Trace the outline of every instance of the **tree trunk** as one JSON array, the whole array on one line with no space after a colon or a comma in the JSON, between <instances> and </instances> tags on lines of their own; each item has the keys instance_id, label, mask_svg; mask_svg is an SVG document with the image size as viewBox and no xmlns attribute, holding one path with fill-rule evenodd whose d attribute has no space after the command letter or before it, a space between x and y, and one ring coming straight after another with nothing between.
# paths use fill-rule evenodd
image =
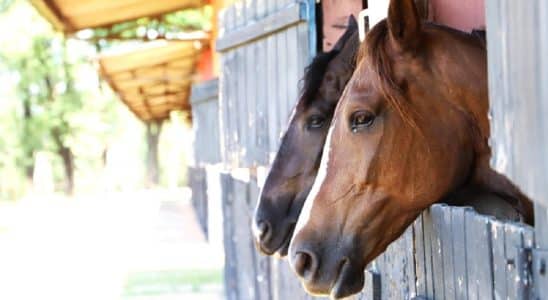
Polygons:
<instances>
[{"instance_id":1,"label":"tree trunk","mask_svg":"<svg viewBox=\"0 0 548 300\"><path fill-rule=\"evenodd\" d=\"M58 153L62 159L64 168L65 176L65 193L68 195L72 195L74 191L74 157L72 152L70 148L63 146L58 150Z\"/></svg>"},{"instance_id":2,"label":"tree trunk","mask_svg":"<svg viewBox=\"0 0 548 300\"><path fill-rule=\"evenodd\" d=\"M147 168L146 185L149 187L157 186L159 183L159 169L158 150L159 138L162 126L162 122L155 122L147 123L146 129L147 147Z\"/></svg>"},{"instance_id":3,"label":"tree trunk","mask_svg":"<svg viewBox=\"0 0 548 300\"><path fill-rule=\"evenodd\" d=\"M57 147L57 153L63 161L63 165L65 176L65 186L64 190L66 195L72 195L74 191L74 156L70 148L64 145L61 135L60 130L56 128L52 130L52 135Z\"/></svg>"}]
</instances>

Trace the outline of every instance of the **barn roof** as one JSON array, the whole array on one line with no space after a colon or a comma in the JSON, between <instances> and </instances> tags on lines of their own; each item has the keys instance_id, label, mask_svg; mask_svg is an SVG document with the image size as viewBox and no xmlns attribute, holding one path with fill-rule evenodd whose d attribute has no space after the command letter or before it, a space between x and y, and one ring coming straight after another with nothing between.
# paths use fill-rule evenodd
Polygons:
<instances>
[{"instance_id":1,"label":"barn roof","mask_svg":"<svg viewBox=\"0 0 548 300\"><path fill-rule=\"evenodd\" d=\"M171 42L159 42L147 43L145 47L133 51L101 56L99 60L101 74L128 107L142 120L146 122L167 119L171 110L190 110L189 97L190 88L196 65L200 52L199 41L173 41Z\"/></svg>"},{"instance_id":2,"label":"barn roof","mask_svg":"<svg viewBox=\"0 0 548 300\"><path fill-rule=\"evenodd\" d=\"M58 30L68 33L73 33L79 30L90 28L103 27L148 16L157 16L176 11L188 8L202 7L204 0L157 0L153 1L147 0L42 0L31 0L31 2L44 17Z\"/></svg>"}]
</instances>

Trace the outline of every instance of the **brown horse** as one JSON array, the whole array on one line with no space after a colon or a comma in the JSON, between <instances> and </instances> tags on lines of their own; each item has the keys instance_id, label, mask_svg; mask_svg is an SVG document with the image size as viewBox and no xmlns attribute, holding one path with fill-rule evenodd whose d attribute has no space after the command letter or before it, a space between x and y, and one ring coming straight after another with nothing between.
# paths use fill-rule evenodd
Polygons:
<instances>
[{"instance_id":1,"label":"brown horse","mask_svg":"<svg viewBox=\"0 0 548 300\"><path fill-rule=\"evenodd\" d=\"M305 199L311 187L317 172L325 139L337 103L355 67L355 58L359 45L356 20L350 18L348 29L339 40L332 51L318 55L308 67L305 73L303 93L296 105L287 129L282 139L280 147L261 192L255 214L253 224L254 232L257 248L264 253L270 255L276 253L281 256L285 256L294 227Z\"/></svg>"},{"instance_id":2,"label":"brown horse","mask_svg":"<svg viewBox=\"0 0 548 300\"><path fill-rule=\"evenodd\" d=\"M420 21L413 0L397 0L390 3L387 19L376 25L368 34L359 52L358 65L337 106L328 136L318 175L301 212L289 250L290 263L307 290L314 294L329 294L334 298L344 297L357 292L363 287L363 269L406 229L424 209L437 202L458 203L462 195L487 195L501 198L516 208L528 221L532 222L532 203L507 179L490 168L489 161L491 154L488 142L489 135L486 51L480 40L468 34L445 27Z\"/></svg>"}]
</instances>

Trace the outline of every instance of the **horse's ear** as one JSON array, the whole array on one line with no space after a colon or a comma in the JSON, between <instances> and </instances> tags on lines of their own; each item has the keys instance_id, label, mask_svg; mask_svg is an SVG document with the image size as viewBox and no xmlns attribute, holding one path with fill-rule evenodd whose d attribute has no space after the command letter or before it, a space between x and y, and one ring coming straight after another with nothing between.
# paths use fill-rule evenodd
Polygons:
<instances>
[{"instance_id":1,"label":"horse's ear","mask_svg":"<svg viewBox=\"0 0 548 300\"><path fill-rule=\"evenodd\" d=\"M358 25L357 21L353 15L352 14L349 16L348 25L348 29L346 29L353 32L357 30L358 30Z\"/></svg>"},{"instance_id":2,"label":"horse's ear","mask_svg":"<svg viewBox=\"0 0 548 300\"><path fill-rule=\"evenodd\" d=\"M344 47L347 41L350 39L354 32L358 31L358 25L356 20L353 15L350 15L348 21L347 29L344 33L339 39L333 48L333 50L337 51L341 51Z\"/></svg>"},{"instance_id":3,"label":"horse's ear","mask_svg":"<svg viewBox=\"0 0 548 300\"><path fill-rule=\"evenodd\" d=\"M405 51L414 49L420 44L421 26L421 20L414 2L414 0L391 0L388 13L387 22L391 40L396 49Z\"/></svg>"}]
</instances>

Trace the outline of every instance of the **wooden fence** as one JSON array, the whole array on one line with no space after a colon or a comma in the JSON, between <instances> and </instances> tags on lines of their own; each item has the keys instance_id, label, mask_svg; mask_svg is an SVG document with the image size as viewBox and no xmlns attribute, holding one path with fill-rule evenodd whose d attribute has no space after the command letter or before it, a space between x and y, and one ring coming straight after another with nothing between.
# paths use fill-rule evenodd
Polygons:
<instances>
[{"instance_id":1,"label":"wooden fence","mask_svg":"<svg viewBox=\"0 0 548 300\"><path fill-rule=\"evenodd\" d=\"M224 163L233 167L250 167L254 165L268 165L271 155L276 152L279 144L279 136L285 127L290 112L298 96L298 84L305 67L312 55L309 41L311 35L307 21L309 10L307 3L288 0L254 0L238 2L224 11L221 15L220 22L222 30L216 47L221 54L220 95L222 150Z\"/></svg>"},{"instance_id":2,"label":"wooden fence","mask_svg":"<svg viewBox=\"0 0 548 300\"><path fill-rule=\"evenodd\" d=\"M533 231L531 227L522 224L503 222L476 213L471 207L453 207L437 204L424 212L406 232L372 263L366 273L366 285L358 299L409 299L420 296L430 299L528 299L532 291L532 282L529 271L529 257L525 249L533 246ZM252 179L243 179L224 173L222 181L224 228L224 242L226 254L225 276L228 299L311 299L302 290L295 275L288 269L286 261L262 256L255 250L250 229L250 224L258 193L257 183Z\"/></svg>"},{"instance_id":3,"label":"wooden fence","mask_svg":"<svg viewBox=\"0 0 548 300\"><path fill-rule=\"evenodd\" d=\"M542 121L547 105L541 99L548 99L548 89L539 78L548 79L548 60L540 54L548 52L548 26L537 26L548 21L548 4L538 1L487 0L490 89L495 167L509 175L540 201L537 205L537 225L534 229L526 225L498 221L476 213L470 208L435 205L423 213L406 232L368 267L364 291L356 299L411 299L415 297L433 299L548 299L546 271L541 272L548 242L547 226L548 214L542 203L546 204L547 187L544 173L548 168L546 155L530 145L535 141L548 145L547 130L537 127L548 123ZM226 254L225 277L226 299L312 299L301 288L296 277L289 269L286 261L262 256L255 250L250 229L251 219L260 187L255 176L237 174L240 168L253 169L258 166L267 166L276 150L290 111L298 95L298 82L305 66L312 55L315 35L311 2L264 0L238 1L224 11L220 19L221 35L216 47L221 54L221 69L218 108L211 104L208 112L193 108L197 127L219 124L218 140L214 134L207 134L196 145L197 157L211 150L212 145L218 145L219 155L226 171L213 174L197 169L196 182L207 180L206 184L196 183L198 202L209 201L210 182L220 185L220 200L222 204L224 245ZM534 169L535 179L522 166L522 162ZM527 105L517 104L526 100Z\"/></svg>"}]
</instances>

